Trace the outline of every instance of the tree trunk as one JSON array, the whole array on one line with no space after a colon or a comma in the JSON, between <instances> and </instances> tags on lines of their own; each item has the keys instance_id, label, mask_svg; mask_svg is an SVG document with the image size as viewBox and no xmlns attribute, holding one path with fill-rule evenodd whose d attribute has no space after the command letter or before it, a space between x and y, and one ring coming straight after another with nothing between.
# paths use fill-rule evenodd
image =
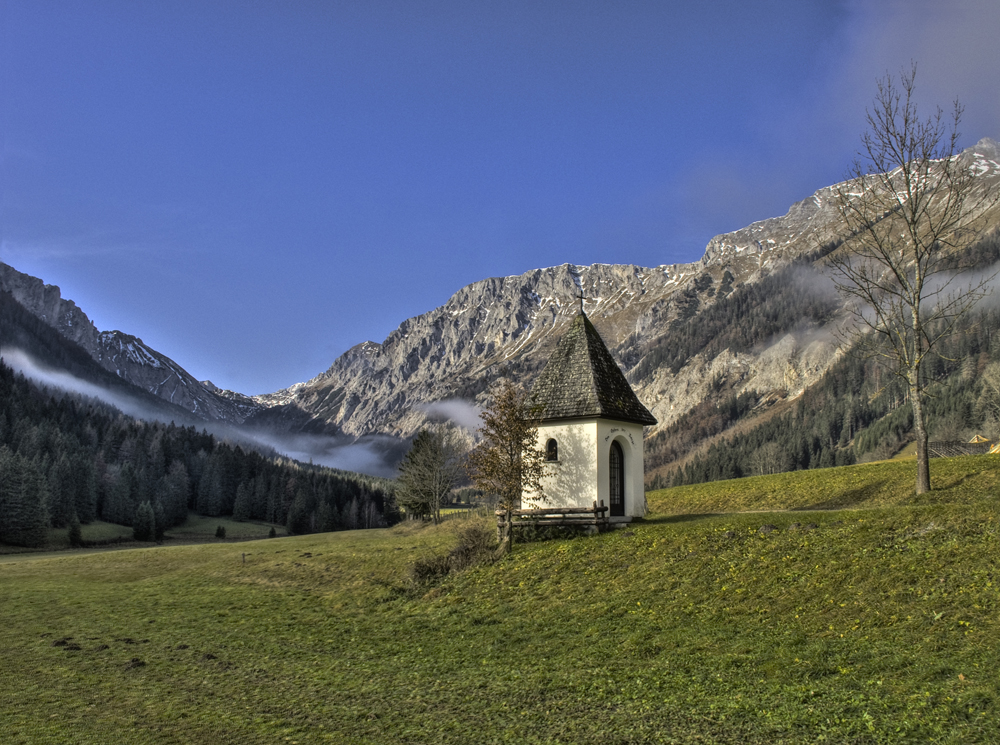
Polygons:
<instances>
[{"instance_id":1,"label":"tree trunk","mask_svg":"<svg viewBox=\"0 0 1000 745\"><path fill-rule=\"evenodd\" d=\"M917 461L916 494L923 494L930 491L930 484L928 440L922 404L922 392L919 377L919 369L911 370L909 384L911 404L913 413L913 422L916 445Z\"/></svg>"}]
</instances>

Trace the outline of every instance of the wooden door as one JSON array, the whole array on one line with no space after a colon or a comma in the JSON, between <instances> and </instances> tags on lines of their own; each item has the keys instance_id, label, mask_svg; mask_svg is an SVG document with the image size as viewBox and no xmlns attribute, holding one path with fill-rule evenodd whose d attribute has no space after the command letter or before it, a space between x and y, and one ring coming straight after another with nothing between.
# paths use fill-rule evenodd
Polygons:
<instances>
[{"instance_id":1,"label":"wooden door","mask_svg":"<svg viewBox=\"0 0 1000 745\"><path fill-rule=\"evenodd\" d=\"M609 455L609 467L610 481L609 502L610 516L625 516L625 461L622 449L618 442L612 442Z\"/></svg>"}]
</instances>

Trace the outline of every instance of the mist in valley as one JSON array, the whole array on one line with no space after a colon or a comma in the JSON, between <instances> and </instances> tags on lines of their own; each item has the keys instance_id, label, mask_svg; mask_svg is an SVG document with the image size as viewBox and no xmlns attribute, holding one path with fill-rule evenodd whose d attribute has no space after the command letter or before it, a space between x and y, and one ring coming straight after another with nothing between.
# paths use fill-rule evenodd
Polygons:
<instances>
[{"instance_id":1,"label":"mist in valley","mask_svg":"<svg viewBox=\"0 0 1000 745\"><path fill-rule=\"evenodd\" d=\"M120 391L114 391L66 372L46 366L24 350L9 346L0 348L0 358L6 365L38 386L102 403L136 419L196 427L232 444L254 449L270 456L279 455L299 461L382 478L395 478L400 461L410 445L407 440L386 435L355 437L339 435L310 435L285 433L259 428L242 427L223 422L198 419L179 409L175 412L150 406L139 398Z\"/></svg>"}]
</instances>

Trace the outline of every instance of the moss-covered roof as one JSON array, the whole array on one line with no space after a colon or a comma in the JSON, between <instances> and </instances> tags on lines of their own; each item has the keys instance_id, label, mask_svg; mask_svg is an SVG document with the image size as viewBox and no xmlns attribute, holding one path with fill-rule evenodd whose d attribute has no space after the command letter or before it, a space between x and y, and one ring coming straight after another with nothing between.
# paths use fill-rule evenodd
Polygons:
<instances>
[{"instance_id":1,"label":"moss-covered roof","mask_svg":"<svg viewBox=\"0 0 1000 745\"><path fill-rule=\"evenodd\" d=\"M561 339L532 388L530 400L540 421L580 418L598 417L647 425L657 424L657 420L640 402L595 328L582 311Z\"/></svg>"}]
</instances>

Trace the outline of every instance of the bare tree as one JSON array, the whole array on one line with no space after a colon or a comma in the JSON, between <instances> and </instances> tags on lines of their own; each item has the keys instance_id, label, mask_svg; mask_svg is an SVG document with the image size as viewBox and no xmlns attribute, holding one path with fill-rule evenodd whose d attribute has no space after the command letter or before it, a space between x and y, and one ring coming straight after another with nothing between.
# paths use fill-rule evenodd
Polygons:
<instances>
[{"instance_id":1,"label":"bare tree","mask_svg":"<svg viewBox=\"0 0 1000 745\"><path fill-rule=\"evenodd\" d=\"M878 81L873 107L867 111L868 130L862 135L862 146L846 181L837 188L837 201L848 238L830 260L836 286L853 312L853 323L847 327L846 338L862 355L882 358L892 372L906 381L912 410L917 451L916 493L930 490L927 434L923 405L926 393L922 370L926 357L935 352L939 342L955 331L956 323L985 295L990 277L965 283L956 269L956 252L974 242L982 231L985 211L997 202L978 180L970 162L959 154L958 145L962 106L956 101L947 123L940 108L928 119L920 119L914 95L915 65L896 81L890 76Z\"/></svg>"},{"instance_id":2,"label":"bare tree","mask_svg":"<svg viewBox=\"0 0 1000 745\"><path fill-rule=\"evenodd\" d=\"M497 506L506 512L504 540L509 550L512 540L510 527L512 511L520 506L521 495L525 491L536 492L540 499L545 499L540 481L544 473L544 451L537 447L537 424L531 417L525 392L505 378L494 391L491 404L481 415L483 423L478 432L482 439L469 455L469 472L476 486L496 498Z\"/></svg>"},{"instance_id":3,"label":"bare tree","mask_svg":"<svg viewBox=\"0 0 1000 745\"><path fill-rule=\"evenodd\" d=\"M438 423L420 431L402 462L398 479L397 496L398 503L411 514L431 515L436 525L441 519L441 505L458 483L463 471L461 459L463 452L462 442L454 428Z\"/></svg>"},{"instance_id":4,"label":"bare tree","mask_svg":"<svg viewBox=\"0 0 1000 745\"><path fill-rule=\"evenodd\" d=\"M760 475L764 475L780 473L785 470L787 463L787 459L783 450L779 444L775 442L768 442L763 445L753 452L750 457L752 468Z\"/></svg>"}]
</instances>

